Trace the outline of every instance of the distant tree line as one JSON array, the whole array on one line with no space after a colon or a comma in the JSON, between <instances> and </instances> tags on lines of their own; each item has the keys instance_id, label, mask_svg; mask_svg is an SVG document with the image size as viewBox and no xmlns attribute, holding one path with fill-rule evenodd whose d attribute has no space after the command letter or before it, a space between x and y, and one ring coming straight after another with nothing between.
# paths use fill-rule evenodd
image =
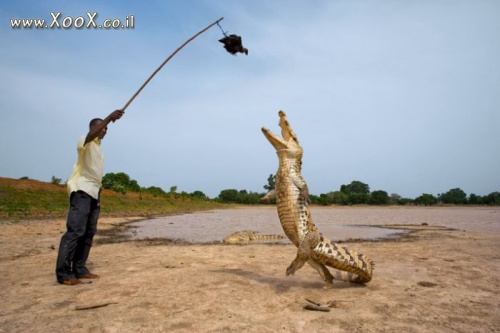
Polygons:
<instances>
[{"instance_id":1,"label":"distant tree line","mask_svg":"<svg viewBox=\"0 0 500 333\"><path fill-rule=\"evenodd\" d=\"M197 190L191 193L183 192L177 193L177 186L172 186L168 192L164 191L162 188L155 186L145 187L141 187L136 180L130 178L130 176L123 172L116 173L108 173L103 176L102 183L103 188L124 194L128 192L145 193L149 193L156 197L166 197L171 196L178 197L182 197L205 200L210 200L203 192Z\"/></svg>"},{"instance_id":2,"label":"distant tree line","mask_svg":"<svg viewBox=\"0 0 500 333\"><path fill-rule=\"evenodd\" d=\"M265 195L264 193L250 192L246 190L226 189L222 190L216 199L217 201L230 203L247 204L258 204L261 197Z\"/></svg>"},{"instance_id":3,"label":"distant tree line","mask_svg":"<svg viewBox=\"0 0 500 333\"><path fill-rule=\"evenodd\" d=\"M493 192L484 196L473 194L468 195L458 187L436 196L425 193L415 198L404 198L394 193L389 195L386 191L380 190L370 191L369 185L360 181L355 180L348 184L341 185L339 190L317 195L310 194L310 200L312 204L323 205L355 205L359 204L370 205L420 205L429 206L439 204L478 205L500 205L500 192ZM168 192L159 187L154 186L148 187L141 187L136 180L123 172L105 174L102 180L103 188L124 194L128 192L149 193L156 197L165 196L184 197L205 200L212 200L200 190L191 193L183 192L177 193L177 186L172 186ZM275 175L270 174L267 180L267 184L262 187L267 191L261 193L244 190L230 189L224 189L213 200L226 203L249 204L259 204L262 197L269 191L274 189L276 184ZM53 176L50 183L60 185L62 180ZM273 199L270 203L276 203Z\"/></svg>"},{"instance_id":4,"label":"distant tree line","mask_svg":"<svg viewBox=\"0 0 500 333\"><path fill-rule=\"evenodd\" d=\"M419 205L454 204L465 205L469 204L474 205L500 205L500 192L493 192L485 196L481 196L474 194L467 195L461 188L454 188L444 193L435 196L431 194L423 194L414 199L408 198L404 198L399 195L394 193L390 195L385 191L379 190L370 192L369 185L359 181L353 181L349 184L345 185L341 185L340 190L319 195L319 197L311 196L311 202L323 205L335 204L340 205L369 204L367 205L403 205L412 204Z\"/></svg>"},{"instance_id":5,"label":"distant tree line","mask_svg":"<svg viewBox=\"0 0 500 333\"><path fill-rule=\"evenodd\" d=\"M451 189L445 193L435 196L431 194L423 194L415 199L409 198L404 198L399 195L394 193L389 195L386 191L380 190L370 191L369 185L356 180L348 184L341 185L339 190L318 195L320 196L310 194L310 200L312 204L323 205L354 205L358 204L373 205L423 205L427 206L439 204L480 205L500 205L500 192L493 192L485 196L481 196L474 194L467 195L464 191L459 188ZM246 204L258 204L260 199L266 193L249 192L245 190L227 189L221 191L219 195L216 199L222 202ZM268 183L262 187L268 191L274 189L276 180L272 173L268 178ZM271 203L275 203L274 199Z\"/></svg>"}]
</instances>

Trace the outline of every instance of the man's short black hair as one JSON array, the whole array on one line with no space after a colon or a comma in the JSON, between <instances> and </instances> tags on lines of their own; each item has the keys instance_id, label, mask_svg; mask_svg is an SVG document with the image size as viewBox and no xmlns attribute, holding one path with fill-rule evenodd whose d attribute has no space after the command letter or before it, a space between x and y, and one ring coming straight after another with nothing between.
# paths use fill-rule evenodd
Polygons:
<instances>
[{"instance_id":1,"label":"man's short black hair","mask_svg":"<svg viewBox=\"0 0 500 333\"><path fill-rule=\"evenodd\" d=\"M91 120L89 124L89 128L90 128L98 121L103 121L103 119L99 118L95 118Z\"/></svg>"}]
</instances>

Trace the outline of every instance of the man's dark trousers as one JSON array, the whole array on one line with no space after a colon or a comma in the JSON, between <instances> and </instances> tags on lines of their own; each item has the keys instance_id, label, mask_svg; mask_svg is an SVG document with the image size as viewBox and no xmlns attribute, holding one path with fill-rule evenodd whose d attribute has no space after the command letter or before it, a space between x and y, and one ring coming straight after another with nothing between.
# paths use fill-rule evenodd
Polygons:
<instances>
[{"instance_id":1,"label":"man's dark trousers","mask_svg":"<svg viewBox=\"0 0 500 333\"><path fill-rule=\"evenodd\" d=\"M56 274L58 282L61 283L70 278L74 278L84 274L89 273L89 271L86 267L86 263L92 244L93 238L97 230L97 225L100 209L100 200L95 199L83 191L71 192L70 199L70 206L66 224L67 230L61 239L56 266Z\"/></svg>"}]
</instances>

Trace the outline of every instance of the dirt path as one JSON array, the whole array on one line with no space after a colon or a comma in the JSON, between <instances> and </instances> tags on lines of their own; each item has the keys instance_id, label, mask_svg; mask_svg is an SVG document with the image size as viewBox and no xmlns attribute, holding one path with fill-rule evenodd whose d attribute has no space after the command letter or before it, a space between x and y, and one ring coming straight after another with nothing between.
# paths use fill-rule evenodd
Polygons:
<instances>
[{"instance_id":1,"label":"dirt path","mask_svg":"<svg viewBox=\"0 0 500 333\"><path fill-rule=\"evenodd\" d=\"M290 277L285 276L285 269L296 254L293 245L258 244L241 246L215 245L170 245L148 242L103 243L104 232L134 218L108 219L100 220L101 240L92 250L89 267L103 277L90 284L75 286L58 285L53 274L59 239L64 229L64 220L36 221L0 225L0 332L279 332L500 332L500 234L494 233L454 230L422 226L408 237L397 241L349 243L345 245L369 256L377 263L374 278L366 287L337 281L333 289L323 290L320 278L312 268L306 266ZM305 298L323 303L334 301L330 313L304 310Z\"/></svg>"}]
</instances>

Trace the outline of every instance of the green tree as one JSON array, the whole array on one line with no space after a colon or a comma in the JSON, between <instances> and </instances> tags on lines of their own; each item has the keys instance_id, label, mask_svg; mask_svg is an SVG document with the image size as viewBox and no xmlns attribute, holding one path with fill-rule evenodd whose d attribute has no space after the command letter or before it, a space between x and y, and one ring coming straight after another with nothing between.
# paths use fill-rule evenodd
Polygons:
<instances>
[{"instance_id":1,"label":"green tree","mask_svg":"<svg viewBox=\"0 0 500 333\"><path fill-rule=\"evenodd\" d=\"M102 186L106 189L110 189L121 193L125 193L129 191L134 192L139 192L141 189L139 185L136 180L131 179L130 176L123 172L116 173L108 173L103 177L102 182Z\"/></svg>"},{"instance_id":2,"label":"green tree","mask_svg":"<svg viewBox=\"0 0 500 333\"><path fill-rule=\"evenodd\" d=\"M482 197L475 194L471 193L468 198L467 201L468 204L474 205L481 204L482 202Z\"/></svg>"},{"instance_id":3,"label":"green tree","mask_svg":"<svg viewBox=\"0 0 500 333\"><path fill-rule=\"evenodd\" d=\"M331 193L332 203L338 205L345 205L349 204L349 197L346 193L339 191L335 191L333 192L329 192Z\"/></svg>"},{"instance_id":4,"label":"green tree","mask_svg":"<svg viewBox=\"0 0 500 333\"><path fill-rule=\"evenodd\" d=\"M271 191L271 190L275 189L276 181L276 176L274 174L270 174L267 180L268 182L269 183L263 186L267 191Z\"/></svg>"},{"instance_id":5,"label":"green tree","mask_svg":"<svg viewBox=\"0 0 500 333\"><path fill-rule=\"evenodd\" d=\"M309 195L309 199L311 204L320 204L320 197L316 195L310 194Z\"/></svg>"},{"instance_id":6,"label":"green tree","mask_svg":"<svg viewBox=\"0 0 500 333\"><path fill-rule=\"evenodd\" d=\"M393 193L390 196L390 203L393 204L397 204L401 198L401 196L399 194Z\"/></svg>"},{"instance_id":7,"label":"green tree","mask_svg":"<svg viewBox=\"0 0 500 333\"><path fill-rule=\"evenodd\" d=\"M244 190L240 190L238 196L238 203L245 204L258 204L261 196L263 195L255 192Z\"/></svg>"},{"instance_id":8,"label":"green tree","mask_svg":"<svg viewBox=\"0 0 500 333\"><path fill-rule=\"evenodd\" d=\"M190 195L190 197L197 199L200 199L205 200L210 199L201 191L197 191L199 190L192 192Z\"/></svg>"},{"instance_id":9,"label":"green tree","mask_svg":"<svg viewBox=\"0 0 500 333\"><path fill-rule=\"evenodd\" d=\"M463 204L467 203L467 196L465 192L459 188L454 188L445 193L440 195L438 198L440 201L446 204Z\"/></svg>"},{"instance_id":10,"label":"green tree","mask_svg":"<svg viewBox=\"0 0 500 333\"><path fill-rule=\"evenodd\" d=\"M369 185L364 183L360 181L352 181L350 184L346 185L341 185L340 191L347 194L369 194L370 190Z\"/></svg>"},{"instance_id":11,"label":"green tree","mask_svg":"<svg viewBox=\"0 0 500 333\"><path fill-rule=\"evenodd\" d=\"M489 205L500 205L500 192L493 192L483 197L483 203Z\"/></svg>"},{"instance_id":12,"label":"green tree","mask_svg":"<svg viewBox=\"0 0 500 333\"><path fill-rule=\"evenodd\" d=\"M58 178L57 178L54 176L52 176L51 180L51 184L60 185L61 185L62 179Z\"/></svg>"},{"instance_id":13,"label":"green tree","mask_svg":"<svg viewBox=\"0 0 500 333\"><path fill-rule=\"evenodd\" d=\"M431 194L425 194L425 193L420 196L416 198L415 198L414 202L418 205L423 205L428 206L432 205L437 204L437 198Z\"/></svg>"},{"instance_id":14,"label":"green tree","mask_svg":"<svg viewBox=\"0 0 500 333\"><path fill-rule=\"evenodd\" d=\"M175 186L171 186L169 191L168 194L171 195L175 195L177 192L177 188L179 187Z\"/></svg>"},{"instance_id":15,"label":"green tree","mask_svg":"<svg viewBox=\"0 0 500 333\"><path fill-rule=\"evenodd\" d=\"M340 192L344 193L348 197L347 204L365 204L369 203L370 197L370 190L368 185L360 181L355 180L348 184L341 185Z\"/></svg>"},{"instance_id":16,"label":"green tree","mask_svg":"<svg viewBox=\"0 0 500 333\"><path fill-rule=\"evenodd\" d=\"M227 189L221 191L217 198L221 202L233 203L246 204L258 204L260 199L263 195L262 193L258 193L245 190L241 190L239 191L235 189Z\"/></svg>"},{"instance_id":17,"label":"green tree","mask_svg":"<svg viewBox=\"0 0 500 333\"><path fill-rule=\"evenodd\" d=\"M218 199L223 202L233 203L237 203L238 201L238 191L235 189L225 189L220 192L218 196Z\"/></svg>"},{"instance_id":18,"label":"green tree","mask_svg":"<svg viewBox=\"0 0 500 333\"><path fill-rule=\"evenodd\" d=\"M369 194L361 193L350 193L348 196L348 203L351 204L368 204L370 200L370 196Z\"/></svg>"},{"instance_id":19,"label":"green tree","mask_svg":"<svg viewBox=\"0 0 500 333\"><path fill-rule=\"evenodd\" d=\"M378 190L377 191L373 191L371 194L370 203L376 205L385 205L389 204L390 199L388 194L386 191Z\"/></svg>"},{"instance_id":20,"label":"green tree","mask_svg":"<svg viewBox=\"0 0 500 333\"><path fill-rule=\"evenodd\" d=\"M330 205L332 204L331 197L328 193L326 194L320 194L320 196L314 196L314 201L311 197L311 195L309 195L309 197L311 201L311 203L323 205Z\"/></svg>"},{"instance_id":21,"label":"green tree","mask_svg":"<svg viewBox=\"0 0 500 333\"><path fill-rule=\"evenodd\" d=\"M149 187L144 189L143 190L150 193L155 197L159 197L167 195L166 194L166 193L162 188L154 186Z\"/></svg>"}]
</instances>

